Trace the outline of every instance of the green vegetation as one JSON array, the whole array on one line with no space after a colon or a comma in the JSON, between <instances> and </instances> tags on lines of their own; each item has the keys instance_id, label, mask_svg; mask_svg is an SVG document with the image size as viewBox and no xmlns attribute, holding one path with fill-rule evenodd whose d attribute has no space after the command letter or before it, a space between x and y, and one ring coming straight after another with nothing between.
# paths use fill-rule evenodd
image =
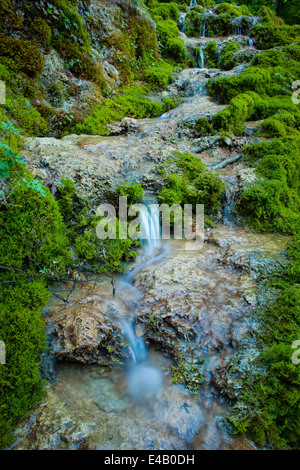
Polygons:
<instances>
[{"instance_id":1,"label":"green vegetation","mask_svg":"<svg viewBox=\"0 0 300 470\"><path fill-rule=\"evenodd\" d=\"M41 316L41 311L45 306L49 296L45 281L41 280L28 281L15 277L15 284L2 284L0 291L0 322L1 340L6 344L6 365L1 365L0 370L1 393L0 400L0 447L4 448L10 445L12 441L12 429L18 421L42 396L44 383L40 376L40 362L41 354L46 348L46 336L44 332L44 321ZM2 282L4 278L2 274L0 278Z\"/></svg>"},{"instance_id":2,"label":"green vegetation","mask_svg":"<svg viewBox=\"0 0 300 470\"><path fill-rule=\"evenodd\" d=\"M144 191L141 184L140 183L136 184L137 183L124 183L123 185L119 186L117 191L120 196L127 197L127 201L129 206L138 202L143 197Z\"/></svg>"},{"instance_id":3,"label":"green vegetation","mask_svg":"<svg viewBox=\"0 0 300 470\"><path fill-rule=\"evenodd\" d=\"M244 393L235 406L229 420L235 431L249 436L259 444L271 449L299 449L300 437L299 421L300 383L299 365L293 363L292 355L295 350L291 348L294 341L300 338L300 242L299 233L288 249L289 264L286 269L275 274L269 282L277 290L276 300L259 310L258 315L262 329L258 338L261 350L260 355L253 367L255 372L248 377Z\"/></svg>"},{"instance_id":4,"label":"green vegetation","mask_svg":"<svg viewBox=\"0 0 300 470\"><path fill-rule=\"evenodd\" d=\"M205 204L205 215L210 216L215 215L220 208L220 195L225 188L225 184L220 177L207 171L205 166L198 157L196 157L189 153L182 153L175 151L173 156L168 159L165 163L162 170L166 179L166 185L161 191L159 197L160 203L164 203L169 205L178 204L191 204L195 207L198 204Z\"/></svg>"},{"instance_id":5,"label":"green vegetation","mask_svg":"<svg viewBox=\"0 0 300 470\"><path fill-rule=\"evenodd\" d=\"M218 14L223 14L225 13L231 17L238 17L242 15L246 15L249 16L250 14L249 9L244 5L240 7L241 6L237 6L225 2L225 3L218 4L216 9L217 9Z\"/></svg>"},{"instance_id":6,"label":"green vegetation","mask_svg":"<svg viewBox=\"0 0 300 470\"><path fill-rule=\"evenodd\" d=\"M238 60L234 57L234 53L242 48L241 47L240 45L234 42L231 42L224 46L222 50L219 62L219 67L223 69L224 70L229 70L237 65L238 65Z\"/></svg>"},{"instance_id":7,"label":"green vegetation","mask_svg":"<svg viewBox=\"0 0 300 470\"><path fill-rule=\"evenodd\" d=\"M176 367L172 365L172 383L178 385L178 384L182 385L189 390L195 394L197 394L201 384L204 380L203 375L200 369L200 367L192 364L181 363Z\"/></svg>"},{"instance_id":8,"label":"green vegetation","mask_svg":"<svg viewBox=\"0 0 300 470\"><path fill-rule=\"evenodd\" d=\"M283 46L291 44L295 42L299 41L300 33L300 26L296 25L290 26L286 25L282 26L268 24L266 25L255 25L253 29L251 34L255 39L257 48L262 50L266 50L278 46Z\"/></svg>"},{"instance_id":9,"label":"green vegetation","mask_svg":"<svg viewBox=\"0 0 300 470\"><path fill-rule=\"evenodd\" d=\"M98 239L97 227L104 217L92 215L87 203L78 196L74 182L49 172L44 184L26 169L22 136L63 136L70 133L108 135L110 123L125 117L144 118L157 117L177 104L173 98L154 100L149 94L165 88L173 79L174 71L193 64L180 37L177 23L182 11L186 12L186 33L197 38L204 31L203 9L216 5L212 0L200 0L192 11L183 0L169 1L146 0L142 4L128 0L113 0L112 27L89 12L90 1L60 0L30 2L11 0L0 0L0 80L5 81L7 89L6 104L0 107L0 227L0 340L6 343L7 365L0 366L0 447L8 447L13 440L12 429L43 394L44 382L41 377L41 355L47 349L42 312L49 298L48 283L79 272L100 273L126 270L129 262L135 259L140 242L119 239L120 222L116 213L117 239ZM239 18L241 30L248 35L249 15L258 14L261 22L253 27L251 34L257 48L262 50L241 74L211 80L207 86L208 93L227 107L212 118L201 118L192 131L200 135L216 133L242 135L247 120L261 120L256 136L265 140L243 148L244 163L255 170L254 178L242 187L235 204L237 220L258 231L286 232L295 236L288 250L289 266L268 280L276 292L276 301L263 306L258 313L262 328L259 340L261 353L246 381L245 388L229 419L234 431L248 435L260 445L272 448L299 448L299 366L292 363L292 343L300 337L299 309L300 301L299 279L300 267L300 107L292 102L293 84L300 76L300 26L297 0L257 1L244 0L242 5L217 2L216 15L206 23L206 36L232 35L233 18ZM174 152L159 170L165 181L158 197L160 204L205 204L205 224L211 227L218 218L225 182L216 174L208 171L200 159L189 153ZM229 70L249 58L239 52L241 46L229 39L218 56L218 43L212 39L205 48L205 66ZM173 382L197 393L203 378L200 367L180 361L173 369ZM143 198L142 184L125 183L117 189L115 196L127 196L129 206ZM50 77L49 68L41 80L46 60L61 61L59 72ZM70 112L62 108L67 97L73 97L76 107ZM92 95L82 104L80 92L85 85ZM54 57L43 59L50 51ZM152 314L149 323L157 321Z\"/></svg>"},{"instance_id":10,"label":"green vegetation","mask_svg":"<svg viewBox=\"0 0 300 470\"><path fill-rule=\"evenodd\" d=\"M4 34L0 34L0 49L1 63L8 66L13 72L18 73L22 72L32 79L43 72L43 58L38 46L31 42L24 39L16 39L10 36L5 36Z\"/></svg>"},{"instance_id":11,"label":"green vegetation","mask_svg":"<svg viewBox=\"0 0 300 470\"><path fill-rule=\"evenodd\" d=\"M40 376L41 353L46 349L46 341L41 313L49 297L47 286L49 280L59 280L62 276L81 269L91 272L123 271L129 261L134 259L137 253L135 249L140 243L130 240L101 240L97 238L96 227L102 217L94 217L87 210L85 203L76 196L76 189L73 183L65 178L59 179L57 175L49 175L46 185L42 183L26 170L24 159L20 153L22 140L19 132L10 121L1 124L3 130L0 145L0 223L1 227L0 252L0 323L1 339L7 346L7 365L2 365L0 369L1 392L0 403L1 416L0 421L0 447L10 446L12 439L12 429L41 396L44 384ZM124 185L120 190L120 194L126 194L133 200L141 196L143 191L140 185Z\"/></svg>"},{"instance_id":12,"label":"green vegetation","mask_svg":"<svg viewBox=\"0 0 300 470\"><path fill-rule=\"evenodd\" d=\"M162 3L161 3L157 1L153 0L149 2L148 1L147 5L151 12L153 17L156 18L160 18L164 20L171 20L178 21L180 15L179 12L178 4L176 2Z\"/></svg>"},{"instance_id":13,"label":"green vegetation","mask_svg":"<svg viewBox=\"0 0 300 470\"><path fill-rule=\"evenodd\" d=\"M218 66L218 49L217 42L215 41L211 41L206 45L205 52L205 66L208 68L213 68Z\"/></svg>"},{"instance_id":14,"label":"green vegetation","mask_svg":"<svg viewBox=\"0 0 300 470\"><path fill-rule=\"evenodd\" d=\"M241 4L245 4L251 13L255 14L259 14L268 18L272 20L276 19L280 20L281 18L288 24L299 24L300 20L298 0L275 0L277 1L269 0L237 0L235 3L242 6ZM222 3L224 0L217 0L217 3Z\"/></svg>"},{"instance_id":15,"label":"green vegetation","mask_svg":"<svg viewBox=\"0 0 300 470\"><path fill-rule=\"evenodd\" d=\"M287 137L280 139L275 139L271 142L265 142L248 147L245 151L247 156L246 161L250 166L256 166L256 171L258 180L242 191L240 200L237 208L241 213L247 217L248 223L258 230L271 230L292 233L299 233L300 227L300 217L299 176L300 168L299 135L297 138Z\"/></svg>"},{"instance_id":16,"label":"green vegetation","mask_svg":"<svg viewBox=\"0 0 300 470\"><path fill-rule=\"evenodd\" d=\"M192 10L187 14L186 19L186 32L187 36L192 37L198 37L200 34L200 29L202 25L203 21L201 14L194 10Z\"/></svg>"},{"instance_id":17,"label":"green vegetation","mask_svg":"<svg viewBox=\"0 0 300 470\"><path fill-rule=\"evenodd\" d=\"M104 102L104 106L96 105L92 107L90 115L70 131L79 134L107 135L109 133L107 125L115 120L121 120L124 116L138 118L155 117L170 109L170 103L168 100L165 105L158 101L154 101L144 96L147 92L147 88L142 88L136 84L130 87L124 87L115 98L107 98ZM147 69L145 73L151 83L155 83L155 87L161 86L165 83L170 81L170 69L166 72L166 76L163 71L156 71Z\"/></svg>"},{"instance_id":18,"label":"green vegetation","mask_svg":"<svg viewBox=\"0 0 300 470\"><path fill-rule=\"evenodd\" d=\"M298 178L300 157L299 152L299 111L297 105L292 102L291 98L292 90L291 86L296 77L296 72L299 67L299 62L294 61L297 56L298 47L289 46L286 51L272 50L261 53L255 56L250 67L238 76L218 79L208 85L209 92L219 98L221 102L230 103L227 108L215 115L211 124L213 129L233 132L238 135L243 132L245 121L264 119L258 133L268 138L281 138L270 143L255 144L251 147L246 149L245 153L249 156L247 160L256 166L257 180L243 190L240 195L240 199L237 205L237 209L245 218L249 224L257 230L273 230L291 233L297 233L299 229L299 193Z\"/></svg>"},{"instance_id":19,"label":"green vegetation","mask_svg":"<svg viewBox=\"0 0 300 470\"><path fill-rule=\"evenodd\" d=\"M20 132L10 123L1 123L4 130L0 144L0 222L1 228L0 253L0 323L1 339L7 346L7 364L0 368L1 393L0 404L1 413L0 426L0 446L4 447L10 445L12 437L11 428L41 396L43 385L40 376L40 360L42 351L46 350L44 327L41 312L49 296L46 283L46 272L54 276L64 271L69 258L66 228L54 197L48 188L37 180L26 170L23 158L19 153L20 141Z\"/></svg>"}]
</instances>

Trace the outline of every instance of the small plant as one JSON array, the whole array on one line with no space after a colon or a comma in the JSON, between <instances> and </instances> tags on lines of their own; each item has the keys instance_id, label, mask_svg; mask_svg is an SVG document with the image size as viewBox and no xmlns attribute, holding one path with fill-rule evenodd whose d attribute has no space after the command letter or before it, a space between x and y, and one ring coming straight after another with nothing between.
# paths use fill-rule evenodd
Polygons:
<instances>
[{"instance_id":1,"label":"small plant","mask_svg":"<svg viewBox=\"0 0 300 470\"><path fill-rule=\"evenodd\" d=\"M172 383L176 385L178 384L182 385L190 391L197 395L198 391L202 382L204 381L203 374L200 370L200 367L192 364L187 364L181 363L176 367L172 366Z\"/></svg>"}]
</instances>

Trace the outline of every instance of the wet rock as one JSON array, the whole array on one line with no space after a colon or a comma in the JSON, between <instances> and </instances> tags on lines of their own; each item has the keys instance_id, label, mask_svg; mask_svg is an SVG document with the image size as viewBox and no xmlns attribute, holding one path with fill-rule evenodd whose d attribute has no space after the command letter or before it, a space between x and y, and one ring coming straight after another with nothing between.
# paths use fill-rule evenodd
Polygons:
<instances>
[{"instance_id":1,"label":"wet rock","mask_svg":"<svg viewBox=\"0 0 300 470\"><path fill-rule=\"evenodd\" d=\"M204 136L206 137L202 137L199 139L195 139L194 142L194 146L193 151L196 153L200 153L204 151L213 147L216 147L217 145L220 141L220 137L218 136Z\"/></svg>"},{"instance_id":2,"label":"wet rock","mask_svg":"<svg viewBox=\"0 0 300 470\"><path fill-rule=\"evenodd\" d=\"M91 209L95 210L103 202L115 203L117 199L116 187L128 179L139 182L146 177L150 188L152 183L156 186L162 179L157 172L157 167L174 149L173 145L168 147L163 140L155 136L151 138L139 139L135 136L125 136L109 137L69 135L61 139L49 138L37 138L28 140L29 151L27 153L28 166L33 173L43 181L47 181L47 170L70 179L74 182L79 197L86 199Z\"/></svg>"},{"instance_id":3,"label":"wet rock","mask_svg":"<svg viewBox=\"0 0 300 470\"><path fill-rule=\"evenodd\" d=\"M32 410L29 420L24 420L15 431L15 441L10 449L29 450L35 450L39 449L50 450L58 450L67 448L71 450L79 449L84 443L86 438L90 433L94 426L93 421L82 424L73 414L68 412L66 408L51 389L47 386L46 391L46 396L40 404Z\"/></svg>"},{"instance_id":4,"label":"wet rock","mask_svg":"<svg viewBox=\"0 0 300 470\"><path fill-rule=\"evenodd\" d=\"M122 341L118 321L113 319L114 312L109 304L106 300L109 292L112 295L112 289L108 282L104 278L101 285L96 289L92 281L71 294L67 303L54 298L45 310L44 315L48 339L51 346L51 351L57 361L65 360L86 363L96 363L106 365L110 365L112 357L117 358L124 358L124 353L122 349ZM64 289L73 288L70 282Z\"/></svg>"},{"instance_id":5,"label":"wet rock","mask_svg":"<svg viewBox=\"0 0 300 470\"><path fill-rule=\"evenodd\" d=\"M133 134L136 134L139 128L139 126L137 122L137 120L130 118L124 118L123 120L119 122L115 122L108 126L109 128L109 134L112 136Z\"/></svg>"},{"instance_id":6,"label":"wet rock","mask_svg":"<svg viewBox=\"0 0 300 470\"><path fill-rule=\"evenodd\" d=\"M236 400L244 394L244 384L251 369L251 375L254 371L254 363L259 354L257 347L245 342L243 348L240 348L238 352L233 355L226 367L216 368L212 374L212 381L217 388L224 394L233 400Z\"/></svg>"}]
</instances>

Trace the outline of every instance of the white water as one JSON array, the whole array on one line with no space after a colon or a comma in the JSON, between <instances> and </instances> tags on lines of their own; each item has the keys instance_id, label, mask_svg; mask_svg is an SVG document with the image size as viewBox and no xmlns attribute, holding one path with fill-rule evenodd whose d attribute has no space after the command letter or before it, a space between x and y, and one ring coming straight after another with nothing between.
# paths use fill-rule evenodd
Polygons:
<instances>
[{"instance_id":1,"label":"white water","mask_svg":"<svg viewBox=\"0 0 300 470\"><path fill-rule=\"evenodd\" d=\"M144 250L146 254L150 255L154 255L156 249L160 247L161 243L161 238L159 218L159 208L158 204L152 204L149 210L148 206L146 211L141 211L140 217L141 233L141 238L144 243Z\"/></svg>"},{"instance_id":2,"label":"white water","mask_svg":"<svg viewBox=\"0 0 300 470\"><path fill-rule=\"evenodd\" d=\"M140 401L159 392L163 385L163 380L161 370L150 365L148 361L148 352L142 335L137 336L134 324L135 312L131 312L130 320L123 320L123 326L122 333L128 342L131 361L128 366L127 383L129 393L135 400ZM153 263L165 255L163 254L157 256L157 252L161 245L161 235L158 204L152 204L147 210L141 211L139 216L140 220L141 239L143 242L142 252L138 258L136 268L128 274L125 274L119 285L124 290L130 290L135 300L141 293L133 286L133 278L142 268ZM143 260L146 255L147 261ZM122 289L120 295L122 295Z\"/></svg>"},{"instance_id":3,"label":"white water","mask_svg":"<svg viewBox=\"0 0 300 470\"><path fill-rule=\"evenodd\" d=\"M200 46L200 51L199 64L198 64L200 68L204 68L205 64L204 47L204 46L202 43ZM206 22L205 19L201 25L200 30L200 36L201 38L205 38L206 28Z\"/></svg>"}]
</instances>

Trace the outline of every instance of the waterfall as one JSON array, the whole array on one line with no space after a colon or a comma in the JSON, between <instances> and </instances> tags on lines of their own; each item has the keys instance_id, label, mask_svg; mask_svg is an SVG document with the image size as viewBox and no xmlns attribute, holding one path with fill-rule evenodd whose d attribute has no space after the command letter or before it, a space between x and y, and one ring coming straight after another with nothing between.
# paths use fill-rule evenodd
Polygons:
<instances>
[{"instance_id":1,"label":"waterfall","mask_svg":"<svg viewBox=\"0 0 300 470\"><path fill-rule=\"evenodd\" d=\"M190 3L190 8L193 8L197 6L197 0L191 0Z\"/></svg>"},{"instance_id":2,"label":"waterfall","mask_svg":"<svg viewBox=\"0 0 300 470\"><path fill-rule=\"evenodd\" d=\"M180 31L186 34L186 13L181 13L181 15L178 22L178 26Z\"/></svg>"},{"instance_id":3,"label":"waterfall","mask_svg":"<svg viewBox=\"0 0 300 470\"><path fill-rule=\"evenodd\" d=\"M253 40L250 38L248 41L249 46L252 47L253 47Z\"/></svg>"},{"instance_id":4,"label":"waterfall","mask_svg":"<svg viewBox=\"0 0 300 470\"><path fill-rule=\"evenodd\" d=\"M156 249L160 247L161 241L161 235L159 217L159 208L158 204L152 204L150 211L147 207L147 211L141 211L140 216L141 238L144 242L144 246L143 246L145 253L153 255Z\"/></svg>"},{"instance_id":5,"label":"waterfall","mask_svg":"<svg viewBox=\"0 0 300 470\"><path fill-rule=\"evenodd\" d=\"M132 311L129 319L123 319L123 324L122 333L128 344L128 348L131 360L128 366L127 384L129 394L137 401L141 401L150 396L157 394L163 385L163 380L161 371L148 363L148 356L146 347L143 336L136 334L134 323L135 313ZM144 210L141 210L139 215L142 246L142 253L137 261L137 266L129 273L125 274L122 278L120 285L125 286L125 289L130 289L135 297L137 294L137 290L133 285L133 279L136 273L146 266L151 264L163 255L156 256L156 251L161 245L161 236L159 212L159 204L151 204L150 207L144 206ZM148 258L147 262L143 260L145 254Z\"/></svg>"},{"instance_id":6,"label":"waterfall","mask_svg":"<svg viewBox=\"0 0 300 470\"><path fill-rule=\"evenodd\" d=\"M241 18L243 17L237 17L233 19L232 24L232 34L235 35L241 35L242 33L242 27Z\"/></svg>"},{"instance_id":7,"label":"waterfall","mask_svg":"<svg viewBox=\"0 0 300 470\"><path fill-rule=\"evenodd\" d=\"M202 45L201 43L200 48L198 65L200 68L204 68L205 64L204 47L203 43ZM200 36L201 38L205 38L206 28L206 20L205 20L201 23L200 30Z\"/></svg>"},{"instance_id":8,"label":"waterfall","mask_svg":"<svg viewBox=\"0 0 300 470\"><path fill-rule=\"evenodd\" d=\"M200 30L200 37L205 38L206 28L206 20L205 20L201 23Z\"/></svg>"},{"instance_id":9,"label":"waterfall","mask_svg":"<svg viewBox=\"0 0 300 470\"><path fill-rule=\"evenodd\" d=\"M199 66L200 68L204 68L205 61L204 58L204 54L203 45L201 45L200 48L200 61Z\"/></svg>"},{"instance_id":10,"label":"waterfall","mask_svg":"<svg viewBox=\"0 0 300 470\"><path fill-rule=\"evenodd\" d=\"M133 364L137 364L145 362L147 358L147 352L145 344L142 336L138 337L136 336L134 328L132 321L124 322L123 329L123 333L126 337L129 344L129 350Z\"/></svg>"}]
</instances>

